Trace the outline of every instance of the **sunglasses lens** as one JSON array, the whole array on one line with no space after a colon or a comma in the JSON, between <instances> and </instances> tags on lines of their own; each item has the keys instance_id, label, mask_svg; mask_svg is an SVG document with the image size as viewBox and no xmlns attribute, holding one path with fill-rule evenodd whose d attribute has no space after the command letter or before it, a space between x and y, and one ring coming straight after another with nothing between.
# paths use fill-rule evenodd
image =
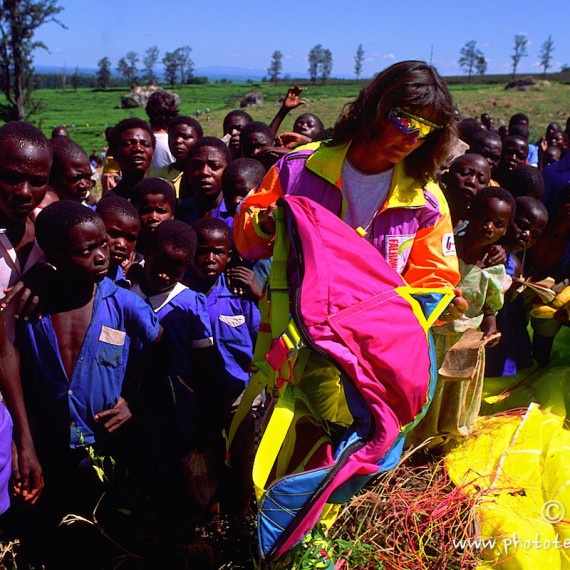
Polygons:
<instances>
[{"instance_id":1,"label":"sunglasses lens","mask_svg":"<svg viewBox=\"0 0 570 570\"><path fill-rule=\"evenodd\" d=\"M405 134L409 134L415 131L419 131L418 138L425 138L436 129L435 128L412 117L401 111L392 110L389 117L396 128Z\"/></svg>"}]
</instances>

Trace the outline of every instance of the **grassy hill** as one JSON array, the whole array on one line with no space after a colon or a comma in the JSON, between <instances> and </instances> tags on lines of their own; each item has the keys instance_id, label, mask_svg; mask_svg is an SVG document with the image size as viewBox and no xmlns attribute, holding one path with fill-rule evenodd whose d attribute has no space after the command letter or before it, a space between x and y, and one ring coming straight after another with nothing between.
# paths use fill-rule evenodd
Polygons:
<instances>
[{"instance_id":1,"label":"grassy hill","mask_svg":"<svg viewBox=\"0 0 570 570\"><path fill-rule=\"evenodd\" d=\"M570 84L554 82L526 91L503 90L503 84L486 84L456 83L450 80L450 88L457 107L466 116L478 117L483 112L488 112L494 117L497 125L507 121L514 112L525 112L531 117L531 137L536 140L543 134L548 123L555 121L564 124L570 113ZM105 143L103 134L106 127L124 118L134 116L146 118L144 109L120 109L121 97L126 91L122 89L111 89L102 91L84 88L76 91L49 89L40 90L35 94L44 104L44 110L31 118L48 136L54 125L63 124L68 125L72 137L89 152L94 148L100 149ZM279 107L279 98L285 94L289 85L281 84L277 86L267 83L220 83L201 85L188 85L175 90L181 98L180 110L182 114L196 115L197 111L201 112L199 119L203 126L206 135L222 136L222 119L228 111L239 107L239 99L253 88L264 95L265 101L262 106L249 108L248 112L257 120L269 122ZM282 130L290 129L296 116L302 112L309 111L318 115L326 125L332 125L344 104L355 98L363 83L341 81L323 85L306 85L303 95L309 100L309 104L291 113L282 126Z\"/></svg>"}]
</instances>

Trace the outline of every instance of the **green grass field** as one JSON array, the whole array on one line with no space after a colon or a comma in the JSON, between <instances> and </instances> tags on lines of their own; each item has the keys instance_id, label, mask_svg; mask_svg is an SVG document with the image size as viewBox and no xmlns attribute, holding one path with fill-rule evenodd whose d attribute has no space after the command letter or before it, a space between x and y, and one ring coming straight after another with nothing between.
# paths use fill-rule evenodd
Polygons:
<instances>
[{"instance_id":1,"label":"green grass field","mask_svg":"<svg viewBox=\"0 0 570 570\"><path fill-rule=\"evenodd\" d=\"M30 119L49 135L55 125L64 124L69 127L71 136L89 152L94 148L100 149L105 143L103 134L106 127L124 118L134 116L146 118L144 109L120 109L121 97L127 91L123 89L112 89L105 91L83 89L62 91L45 89L36 92L36 97L43 101L44 110ZM570 113L570 84L555 83L526 92L505 91L501 85L473 84L451 85L450 89L459 110L466 116L478 117L483 112L487 112L493 116L497 125L507 121L514 112L524 112L531 117L531 139L535 140L542 136L548 123L555 121L564 124ZM222 136L222 118L231 110L239 107L239 99L253 88L264 94L265 101L262 106L249 108L248 112L257 120L270 122L279 107L278 98L284 95L289 85L284 84L274 85L267 83L227 83L223 84L189 85L174 90L181 98L180 113L195 116L198 109L202 112L199 118L206 135ZM345 82L337 84L306 86L303 95L310 103L292 112L284 122L281 130L291 129L296 116L302 112L311 112L319 116L327 126L333 124L344 104L355 98L363 84Z\"/></svg>"}]
</instances>

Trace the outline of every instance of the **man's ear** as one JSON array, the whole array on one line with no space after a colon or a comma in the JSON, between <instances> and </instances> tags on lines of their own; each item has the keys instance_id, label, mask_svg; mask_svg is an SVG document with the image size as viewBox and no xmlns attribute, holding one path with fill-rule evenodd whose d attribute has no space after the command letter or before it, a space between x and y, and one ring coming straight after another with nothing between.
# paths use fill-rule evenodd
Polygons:
<instances>
[{"instance_id":1,"label":"man's ear","mask_svg":"<svg viewBox=\"0 0 570 570\"><path fill-rule=\"evenodd\" d=\"M234 253L233 249L229 249L228 252L228 264L231 261L234 254Z\"/></svg>"}]
</instances>

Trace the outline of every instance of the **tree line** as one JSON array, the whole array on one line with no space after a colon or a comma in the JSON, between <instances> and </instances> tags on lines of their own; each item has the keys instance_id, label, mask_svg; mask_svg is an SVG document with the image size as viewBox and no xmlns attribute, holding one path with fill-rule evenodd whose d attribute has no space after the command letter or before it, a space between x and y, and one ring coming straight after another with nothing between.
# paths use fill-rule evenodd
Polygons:
<instances>
[{"instance_id":1,"label":"tree line","mask_svg":"<svg viewBox=\"0 0 570 570\"><path fill-rule=\"evenodd\" d=\"M458 62L470 80L474 72L480 76L485 74L487 69L487 61L482 51L478 49L475 40L470 40L460 49L460 57ZM528 51L527 49L529 41L526 35L522 34L516 34L514 38L513 52L510 57L512 62L512 79L514 79L519 64L522 58L528 56ZM541 46L539 54L539 66L543 68L543 77L546 76L547 70L552 68L552 62L554 47L554 42L550 34Z\"/></svg>"},{"instance_id":2,"label":"tree line","mask_svg":"<svg viewBox=\"0 0 570 570\"><path fill-rule=\"evenodd\" d=\"M332 53L328 48L324 48L321 44L316 44L310 51L308 55L308 60L309 66L308 71L310 79L314 85L319 78L324 85L332 73L333 61ZM268 80L276 84L282 71L282 63L283 55L281 51L277 50L273 52L268 70ZM364 60L364 51L361 43L357 49L355 57L355 71L356 79L359 80L362 72L362 68Z\"/></svg>"}]
</instances>

